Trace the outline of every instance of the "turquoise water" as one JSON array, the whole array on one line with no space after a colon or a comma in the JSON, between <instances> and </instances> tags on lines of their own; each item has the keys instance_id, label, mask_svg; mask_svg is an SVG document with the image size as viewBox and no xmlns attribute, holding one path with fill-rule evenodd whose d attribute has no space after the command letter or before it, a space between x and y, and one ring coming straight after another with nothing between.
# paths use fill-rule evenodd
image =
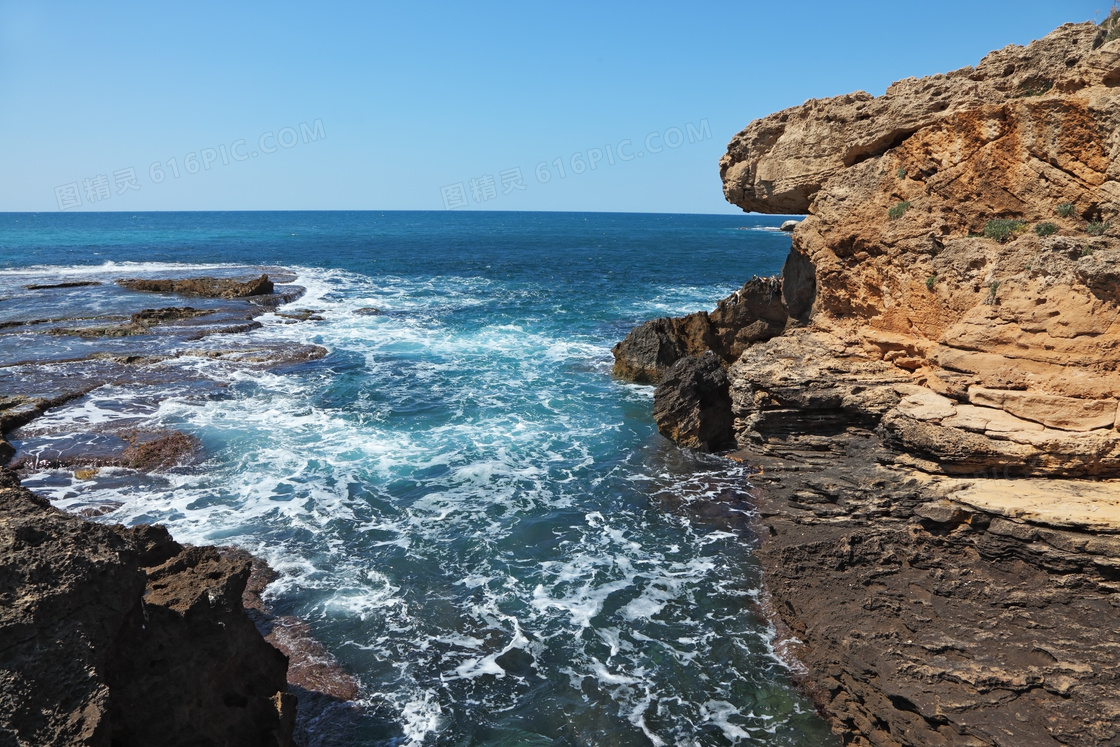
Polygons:
<instances>
[{"instance_id":1,"label":"turquoise water","mask_svg":"<svg viewBox=\"0 0 1120 747\"><path fill-rule=\"evenodd\" d=\"M744 469L715 457L684 453L659 436L651 423L652 388L612 381L610 347L645 318L709 308L753 275L778 272L790 244L775 217L534 213L0 214L0 286L58 274L109 280L124 275L201 272L222 264L277 264L293 270L308 293L291 307L319 310L324 320L289 324L271 313L244 341L321 344L331 351L325 359L264 372L202 359L179 363L229 386L204 393L171 385L141 392L105 387L53 417L91 423L135 415L200 437L206 461L139 482L108 470L91 482L44 470L24 482L65 508L101 501L120 503L103 521L165 523L182 542L236 544L264 557L282 574L268 593L277 614L297 614L362 683L359 717L324 727L320 742L371 745L820 745L829 731L789 683L790 671L775 653L773 632L758 611L760 574L753 558ZM0 301L0 317L20 315Z\"/></svg>"}]
</instances>

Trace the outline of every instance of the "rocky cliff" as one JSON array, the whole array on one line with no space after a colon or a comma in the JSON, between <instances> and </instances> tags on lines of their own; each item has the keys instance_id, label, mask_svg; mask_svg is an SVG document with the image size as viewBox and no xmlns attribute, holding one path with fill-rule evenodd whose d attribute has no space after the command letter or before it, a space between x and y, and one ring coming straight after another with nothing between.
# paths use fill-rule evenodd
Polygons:
<instances>
[{"instance_id":1,"label":"rocky cliff","mask_svg":"<svg viewBox=\"0 0 1120 747\"><path fill-rule=\"evenodd\" d=\"M660 431L683 442L727 416L676 402L691 395L671 373L708 349L724 360L737 457L758 468L756 501L771 537L762 549L775 609L800 640L799 656L811 669L806 683L847 744L1011 745L1120 744L1116 612L1120 597L1120 402L1120 43L1107 28L1072 23L1029 45L993 51L974 68L895 83L878 99L863 92L810 102L756 121L733 138L720 164L727 200L749 211L808 214L792 233L792 250L780 278L754 282L719 306L741 306L744 312L725 328L695 316L646 324L616 348L616 374L640 370L660 383L654 399ZM743 305L763 283L774 289L765 312Z\"/></svg>"}]
</instances>

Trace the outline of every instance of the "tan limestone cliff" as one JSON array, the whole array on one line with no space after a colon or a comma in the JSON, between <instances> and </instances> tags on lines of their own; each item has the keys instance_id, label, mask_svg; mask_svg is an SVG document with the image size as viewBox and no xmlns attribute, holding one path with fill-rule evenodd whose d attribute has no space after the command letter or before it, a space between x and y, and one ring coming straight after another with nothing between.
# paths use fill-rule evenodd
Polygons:
<instances>
[{"instance_id":1,"label":"tan limestone cliff","mask_svg":"<svg viewBox=\"0 0 1120 747\"><path fill-rule=\"evenodd\" d=\"M1011 46L988 55L977 67L893 84L882 98L860 93L814 101L755 121L733 139L720 164L726 198L749 211L809 213L793 232L793 253L812 265L816 288L807 328L761 343L731 368L732 387L749 393L737 396L740 439L766 437L749 426L765 410L785 406L760 395L753 379L759 357L781 356L793 337L809 333L831 337L818 354L887 365L892 376L945 398L943 415L913 405L907 390L893 390L900 403L881 419L883 436L926 470L956 474L996 468L1010 475L1099 476L1120 474L1120 434L1116 430L1120 380L1120 40L1108 42L1095 24L1067 25L1026 47Z\"/></svg>"}]
</instances>

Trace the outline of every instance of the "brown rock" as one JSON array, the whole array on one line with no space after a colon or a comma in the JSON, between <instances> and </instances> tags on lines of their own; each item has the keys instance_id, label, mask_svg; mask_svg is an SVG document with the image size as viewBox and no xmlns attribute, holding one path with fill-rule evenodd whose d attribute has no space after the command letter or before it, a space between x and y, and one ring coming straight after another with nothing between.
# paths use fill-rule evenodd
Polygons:
<instances>
[{"instance_id":1,"label":"brown rock","mask_svg":"<svg viewBox=\"0 0 1120 747\"><path fill-rule=\"evenodd\" d=\"M1089 236L1087 221L1120 223L1120 193L1111 134L1120 131L1120 45L1103 43L1098 26L1069 24L1025 48L1012 46L990 54L975 68L896 83L879 99L862 93L814 101L756 121L733 139L720 165L727 198L749 211L810 213L794 232L792 253L784 271L785 306L794 317L804 313L811 328L832 334L854 360L880 361L909 374L911 381L1047 427L1041 436L993 414L963 410L954 421L916 421L892 414L883 434L897 448L914 450L931 470L941 460L953 470L1018 466L1022 473L1060 475L1120 475L1113 436L1082 439L1074 433L1112 430L1120 391L1120 274L1120 242L1110 235ZM731 369L732 390L754 387L758 375L743 367ZM742 403L736 416L745 422L770 406ZM994 220L1019 221L1000 234ZM1044 222L1054 225L1049 234L1031 228Z\"/></svg>"},{"instance_id":2,"label":"brown rock","mask_svg":"<svg viewBox=\"0 0 1120 747\"><path fill-rule=\"evenodd\" d=\"M121 455L121 461L125 466L142 471L152 471L178 464L186 457L201 450L201 442L196 438L177 431L151 434L136 433L128 434L129 446Z\"/></svg>"},{"instance_id":3,"label":"brown rock","mask_svg":"<svg viewBox=\"0 0 1120 747\"><path fill-rule=\"evenodd\" d=\"M783 301L782 285L780 279L754 277L732 295L720 301L712 312L697 312L683 317L652 320L634 329L612 349L615 360L613 373L616 377L640 383L658 383L672 365L683 357L713 351L727 362L733 361L752 344L772 338L784 331L789 315Z\"/></svg>"},{"instance_id":4,"label":"brown rock","mask_svg":"<svg viewBox=\"0 0 1120 747\"><path fill-rule=\"evenodd\" d=\"M223 560L213 548L187 548L176 544L161 527L123 528L94 524L53 509L46 501L19 487L10 472L0 470L0 641L0 733L15 744L151 745L244 744L289 746L293 700L285 691L286 658L263 640L240 604L249 564Z\"/></svg>"},{"instance_id":5,"label":"brown rock","mask_svg":"<svg viewBox=\"0 0 1120 747\"><path fill-rule=\"evenodd\" d=\"M66 289L73 288L95 286L101 285L100 281L71 281L67 282L63 282L47 284L34 284L24 285L23 287L28 290Z\"/></svg>"},{"instance_id":6,"label":"brown rock","mask_svg":"<svg viewBox=\"0 0 1120 747\"><path fill-rule=\"evenodd\" d=\"M115 281L118 285L133 290L146 292L173 293L177 295L210 298L224 298L229 299L271 294L274 290L273 283L263 273L260 277L244 282L225 278L201 277L182 279L123 279Z\"/></svg>"},{"instance_id":7,"label":"brown rock","mask_svg":"<svg viewBox=\"0 0 1120 747\"><path fill-rule=\"evenodd\" d=\"M993 51L975 68L896 83L878 99L863 92L810 102L754 122L733 139L720 165L726 198L748 211L809 214L793 231L793 250L783 272L784 308L805 326L787 324L783 334L740 350L728 372L739 459L758 469L756 501L769 538L760 551L776 613L790 628L794 653L809 666L806 685L847 745L1094 745L1120 743L1120 704L1111 675L1119 646L1113 635L1120 547L1114 477L1120 476L1120 289L1120 242L1106 224L1120 225L1117 134L1120 130L1120 41L1107 42L1094 24L1067 25L1030 45Z\"/></svg>"},{"instance_id":8,"label":"brown rock","mask_svg":"<svg viewBox=\"0 0 1120 747\"><path fill-rule=\"evenodd\" d=\"M1021 418L1038 422L1053 428L1076 431L1086 431L1103 428L1112 429L1116 416L1118 403L1116 399L1090 400L1010 390L996 390L973 386L969 391L969 400L979 405L1001 408Z\"/></svg>"}]
</instances>

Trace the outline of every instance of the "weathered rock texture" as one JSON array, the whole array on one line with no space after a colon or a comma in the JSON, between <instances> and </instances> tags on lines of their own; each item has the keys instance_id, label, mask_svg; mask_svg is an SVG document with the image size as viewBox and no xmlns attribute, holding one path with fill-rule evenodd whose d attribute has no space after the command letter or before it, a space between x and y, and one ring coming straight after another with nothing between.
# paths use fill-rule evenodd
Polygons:
<instances>
[{"instance_id":1,"label":"weathered rock texture","mask_svg":"<svg viewBox=\"0 0 1120 747\"><path fill-rule=\"evenodd\" d=\"M901 472L889 464L894 456L869 433L854 426L826 440L790 440L766 453L751 449L735 455L756 467L754 499L766 537L759 550L773 609L789 629L792 654L809 669L803 682L846 745L1078 746L1120 745L1120 628L1120 483L983 478L964 480Z\"/></svg>"},{"instance_id":2,"label":"weathered rock texture","mask_svg":"<svg viewBox=\"0 0 1120 747\"><path fill-rule=\"evenodd\" d=\"M720 164L728 199L748 210L811 213L794 231L792 256L815 269L810 328L797 334L830 336L811 357L878 362L944 398L941 411L908 398L882 420L885 434L898 448L922 456L924 469L956 473L992 468L1026 475L1120 475L1120 437L1115 428L1120 389L1120 272L1120 87L1120 46L1092 24L1068 25L1026 48L1012 46L991 54L974 69L896 83L879 99L863 93L816 101L756 121L734 138ZM741 395L737 415L747 421L776 405L748 394L755 358L731 371ZM792 341L778 338L761 357L778 358ZM1019 221L1000 232L996 220Z\"/></svg>"},{"instance_id":3,"label":"weathered rock texture","mask_svg":"<svg viewBox=\"0 0 1120 747\"><path fill-rule=\"evenodd\" d=\"M666 372L655 393L654 418L662 434L685 447L706 451L714 451L734 445L728 377L718 356L710 350L701 355L682 358Z\"/></svg>"},{"instance_id":4,"label":"weathered rock texture","mask_svg":"<svg viewBox=\"0 0 1120 747\"><path fill-rule=\"evenodd\" d=\"M132 290L149 292L172 293L180 296L229 299L272 294L275 286L265 273L257 278L246 281L224 278L200 277L181 279L118 279L117 284Z\"/></svg>"},{"instance_id":5,"label":"weathered rock texture","mask_svg":"<svg viewBox=\"0 0 1120 747\"><path fill-rule=\"evenodd\" d=\"M286 657L262 639L243 607L241 598L250 570L248 561L224 558L213 548L180 546L160 527L140 526L132 529L91 523L59 511L19 485L12 472L0 468L0 743L18 745L290 745L296 699L285 691Z\"/></svg>"},{"instance_id":6,"label":"weathered rock texture","mask_svg":"<svg viewBox=\"0 0 1120 747\"><path fill-rule=\"evenodd\" d=\"M662 321L665 351L623 343L615 350L619 376L640 369L658 372L676 342L681 357L712 350L727 363L738 458L760 468L758 507L771 536L761 550L776 610L801 642L797 652L810 669L806 682L846 744L871 745L1120 745L1117 612L1120 595L1120 413L1120 42L1093 24L1067 25L1027 47L1011 46L988 55L976 68L896 83L881 98L859 93L813 101L756 121L734 138L720 164L726 197L748 211L809 214L792 232L792 248L778 285L785 317L764 334L682 335L682 320ZM660 432L675 435L673 423L659 423Z\"/></svg>"}]
</instances>

